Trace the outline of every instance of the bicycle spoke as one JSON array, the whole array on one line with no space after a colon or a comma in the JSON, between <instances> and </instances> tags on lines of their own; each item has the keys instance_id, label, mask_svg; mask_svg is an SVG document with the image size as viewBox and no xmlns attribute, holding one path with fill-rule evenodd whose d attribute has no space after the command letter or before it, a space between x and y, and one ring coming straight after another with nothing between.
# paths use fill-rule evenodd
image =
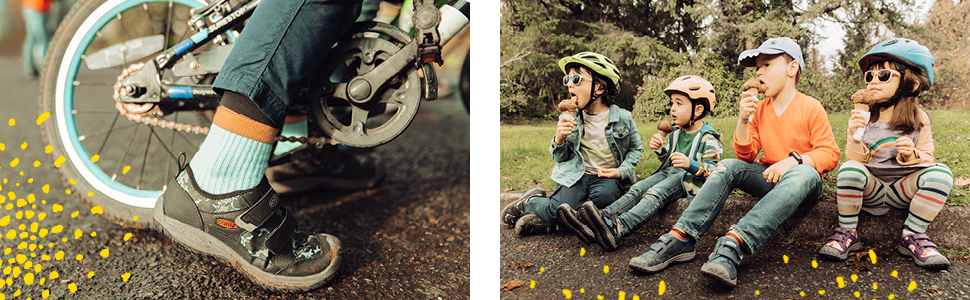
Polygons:
<instances>
[{"instance_id":1,"label":"bicycle spoke","mask_svg":"<svg viewBox=\"0 0 970 300\"><path fill-rule=\"evenodd\" d=\"M95 137L106 134L107 133L111 131L111 129L107 129L109 130L105 130L91 134L90 134L79 136L79 138L84 139ZM134 123L136 124L127 125L119 128L116 130L122 130L134 127L140 124Z\"/></svg>"},{"instance_id":2,"label":"bicycle spoke","mask_svg":"<svg viewBox=\"0 0 970 300\"><path fill-rule=\"evenodd\" d=\"M157 33L154 28L154 22L152 18L150 10L149 10L147 2L143 2L142 5L142 6L148 17L149 21L149 27L151 28L153 35L157 35Z\"/></svg>"},{"instance_id":3,"label":"bicycle spoke","mask_svg":"<svg viewBox=\"0 0 970 300\"><path fill-rule=\"evenodd\" d=\"M165 144L162 140L154 130L151 130L151 135L155 137L162 146L170 156L173 160L177 161L177 158L173 153Z\"/></svg>"},{"instance_id":4,"label":"bicycle spoke","mask_svg":"<svg viewBox=\"0 0 970 300\"><path fill-rule=\"evenodd\" d=\"M103 141L99 149L96 154L100 156L104 148L107 143L107 141L110 137L111 132L112 133L117 121L121 114L117 114L113 120L109 128L108 132Z\"/></svg>"},{"instance_id":5,"label":"bicycle spoke","mask_svg":"<svg viewBox=\"0 0 970 300\"><path fill-rule=\"evenodd\" d=\"M127 156L130 151L133 144L133 143L129 142L120 162L119 163L116 170L112 176L112 181L116 181L115 180L117 176L117 173L121 172L121 170L124 166L124 161L126 160ZM135 127L130 138L127 140L131 141L134 139L139 128L140 127Z\"/></svg>"},{"instance_id":6,"label":"bicycle spoke","mask_svg":"<svg viewBox=\"0 0 970 300\"><path fill-rule=\"evenodd\" d=\"M172 22L173 1L169 0L168 3L168 7L167 11L168 15L168 22L166 22L165 37L165 44L167 48L169 44L171 26Z\"/></svg>"},{"instance_id":7,"label":"bicycle spoke","mask_svg":"<svg viewBox=\"0 0 970 300\"><path fill-rule=\"evenodd\" d=\"M127 40L125 39L124 28L125 27L122 20L121 13L118 13L116 16L118 23L119 21L119 25L121 40L121 44L123 45ZM129 64L126 53L128 52L126 51L121 51L122 58L124 63L122 66L128 66Z\"/></svg>"},{"instance_id":8,"label":"bicycle spoke","mask_svg":"<svg viewBox=\"0 0 970 300\"><path fill-rule=\"evenodd\" d=\"M153 133L154 135L154 127L149 126L150 134L148 135L146 147L145 151L143 155L143 161L140 172L137 184L136 185L136 190L140 190L141 185L146 166L148 153L150 148Z\"/></svg>"}]
</instances>

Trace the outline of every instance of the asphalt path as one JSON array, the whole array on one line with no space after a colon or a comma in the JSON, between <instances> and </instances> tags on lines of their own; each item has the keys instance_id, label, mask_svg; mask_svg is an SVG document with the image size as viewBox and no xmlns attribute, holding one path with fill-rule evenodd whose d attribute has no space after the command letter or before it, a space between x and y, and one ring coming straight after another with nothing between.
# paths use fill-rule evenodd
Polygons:
<instances>
[{"instance_id":1,"label":"asphalt path","mask_svg":"<svg viewBox=\"0 0 970 300\"><path fill-rule=\"evenodd\" d=\"M126 229L107 222L79 202L70 185L61 183L51 160L43 150L47 144L42 140L38 124L38 81L22 76L18 58L0 57L0 174L3 178L0 190L0 241L1 299L373 299L466 299L470 291L469 216L469 118L456 94L433 102L425 102L408 130L392 142L376 149L388 168L384 180L372 189L346 192L322 191L296 196L283 197L283 203L296 217L302 230L331 233L342 240L344 265L333 284L302 294L283 294L265 291L218 260L183 249L155 231Z\"/></svg>"},{"instance_id":2,"label":"asphalt path","mask_svg":"<svg viewBox=\"0 0 970 300\"><path fill-rule=\"evenodd\" d=\"M501 284L507 288L500 293L502 299L642 299L655 298L680 299L970 299L970 269L966 255L950 255L952 266L945 271L928 271L917 266L908 258L901 256L895 249L897 241L881 241L863 240L863 251L855 253L845 262L825 261L816 254L826 237L806 237L775 235L755 255L745 255L739 268L738 287L730 288L702 275L700 269L712 251L717 238L726 232L710 232L696 244L696 257L690 262L672 265L662 272L650 275L634 273L628 266L630 259L648 251L651 244L671 228L661 228L649 222L635 229L621 240L616 251L606 252L596 243L584 244L567 228L565 232L519 237L498 220L500 210L496 210L494 220L501 233ZM500 208L517 199L520 194L513 197L503 196ZM714 222L726 222L722 218Z\"/></svg>"}]
</instances>

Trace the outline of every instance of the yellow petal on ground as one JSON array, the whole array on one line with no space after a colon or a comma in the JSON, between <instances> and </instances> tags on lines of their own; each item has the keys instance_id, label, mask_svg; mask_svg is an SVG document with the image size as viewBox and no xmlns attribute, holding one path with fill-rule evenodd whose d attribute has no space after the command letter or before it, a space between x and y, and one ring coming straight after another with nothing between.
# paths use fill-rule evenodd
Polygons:
<instances>
[{"instance_id":1,"label":"yellow petal on ground","mask_svg":"<svg viewBox=\"0 0 970 300\"><path fill-rule=\"evenodd\" d=\"M34 280L34 274L32 273L26 273L23 279L24 279L25 284L30 285L32 285Z\"/></svg>"},{"instance_id":2,"label":"yellow petal on ground","mask_svg":"<svg viewBox=\"0 0 970 300\"><path fill-rule=\"evenodd\" d=\"M540 272L544 272L544 267L540 267Z\"/></svg>"},{"instance_id":3,"label":"yellow petal on ground","mask_svg":"<svg viewBox=\"0 0 970 300\"><path fill-rule=\"evenodd\" d=\"M896 297L895 296L894 294L890 294L887 298L888 300L892 300Z\"/></svg>"},{"instance_id":4,"label":"yellow petal on ground","mask_svg":"<svg viewBox=\"0 0 970 300\"><path fill-rule=\"evenodd\" d=\"M812 267L814 268L818 268L818 264L816 260L813 260L812 263Z\"/></svg>"},{"instance_id":5,"label":"yellow petal on ground","mask_svg":"<svg viewBox=\"0 0 970 300\"><path fill-rule=\"evenodd\" d=\"M138 221L138 216L133 216L133 221Z\"/></svg>"},{"instance_id":6,"label":"yellow petal on ground","mask_svg":"<svg viewBox=\"0 0 970 300\"><path fill-rule=\"evenodd\" d=\"M68 286L70 293L75 293L77 291L77 287L75 283L69 283Z\"/></svg>"},{"instance_id":7,"label":"yellow petal on ground","mask_svg":"<svg viewBox=\"0 0 970 300\"><path fill-rule=\"evenodd\" d=\"M94 214L102 214L104 213L103 209L99 206L95 206L91 208L91 213Z\"/></svg>"},{"instance_id":8,"label":"yellow petal on ground","mask_svg":"<svg viewBox=\"0 0 970 300\"><path fill-rule=\"evenodd\" d=\"M130 273L124 273L126 274L122 274L121 276L124 282L127 282L131 275Z\"/></svg>"},{"instance_id":9,"label":"yellow petal on ground","mask_svg":"<svg viewBox=\"0 0 970 300\"><path fill-rule=\"evenodd\" d=\"M40 221L43 221L46 217L46 213L42 212L41 212L37 214L39 222Z\"/></svg>"},{"instance_id":10,"label":"yellow petal on ground","mask_svg":"<svg viewBox=\"0 0 970 300\"><path fill-rule=\"evenodd\" d=\"M76 229L74 233L74 235L75 239L79 239L83 234L83 233L80 229Z\"/></svg>"},{"instance_id":11,"label":"yellow petal on ground","mask_svg":"<svg viewBox=\"0 0 970 300\"><path fill-rule=\"evenodd\" d=\"M665 292L666 286L665 281L661 280L658 287L658 295L663 295Z\"/></svg>"},{"instance_id":12,"label":"yellow petal on ground","mask_svg":"<svg viewBox=\"0 0 970 300\"><path fill-rule=\"evenodd\" d=\"M825 290L819 290L818 293L819 295L823 295L825 294Z\"/></svg>"},{"instance_id":13,"label":"yellow petal on ground","mask_svg":"<svg viewBox=\"0 0 970 300\"><path fill-rule=\"evenodd\" d=\"M755 293L756 297L758 295L760 295L760 290L756 290Z\"/></svg>"},{"instance_id":14,"label":"yellow petal on ground","mask_svg":"<svg viewBox=\"0 0 970 300\"><path fill-rule=\"evenodd\" d=\"M76 256L76 260L80 261L81 260L83 259L83 255L79 254Z\"/></svg>"},{"instance_id":15,"label":"yellow petal on ground","mask_svg":"<svg viewBox=\"0 0 970 300\"><path fill-rule=\"evenodd\" d=\"M63 226L61 225L55 225L55 226L51 228L51 233L58 233L62 232L63 228Z\"/></svg>"},{"instance_id":16,"label":"yellow petal on ground","mask_svg":"<svg viewBox=\"0 0 970 300\"><path fill-rule=\"evenodd\" d=\"M71 216L72 218L76 218L79 214L79 211L76 211L72 213Z\"/></svg>"},{"instance_id":17,"label":"yellow petal on ground","mask_svg":"<svg viewBox=\"0 0 970 300\"><path fill-rule=\"evenodd\" d=\"M839 289L844 288L845 284L843 277L837 277L836 279Z\"/></svg>"},{"instance_id":18,"label":"yellow petal on ground","mask_svg":"<svg viewBox=\"0 0 970 300\"><path fill-rule=\"evenodd\" d=\"M800 291L799 295L802 297L805 297L805 293L804 291Z\"/></svg>"},{"instance_id":19,"label":"yellow petal on ground","mask_svg":"<svg viewBox=\"0 0 970 300\"><path fill-rule=\"evenodd\" d=\"M783 260L786 265L789 261L789 257L787 255L783 255Z\"/></svg>"},{"instance_id":20,"label":"yellow petal on ground","mask_svg":"<svg viewBox=\"0 0 970 300\"><path fill-rule=\"evenodd\" d=\"M66 158L62 155L55 160L54 165L54 166L59 168L61 164L63 164L66 160Z\"/></svg>"},{"instance_id":21,"label":"yellow petal on ground","mask_svg":"<svg viewBox=\"0 0 970 300\"><path fill-rule=\"evenodd\" d=\"M93 270L92 272L91 270L89 273L88 271L87 277L89 278L93 278L94 274Z\"/></svg>"},{"instance_id":22,"label":"yellow petal on ground","mask_svg":"<svg viewBox=\"0 0 970 300\"><path fill-rule=\"evenodd\" d=\"M625 292L623 291L619 291L618 296L618 300L625 300Z\"/></svg>"},{"instance_id":23,"label":"yellow petal on ground","mask_svg":"<svg viewBox=\"0 0 970 300\"><path fill-rule=\"evenodd\" d=\"M877 290L878 288L878 286L876 282L874 282L872 288L874 289L872 290Z\"/></svg>"},{"instance_id":24,"label":"yellow petal on ground","mask_svg":"<svg viewBox=\"0 0 970 300\"><path fill-rule=\"evenodd\" d=\"M55 271L51 271L50 276L49 274L49 278L53 280L54 279L58 278L59 276L59 274Z\"/></svg>"},{"instance_id":25,"label":"yellow petal on ground","mask_svg":"<svg viewBox=\"0 0 970 300\"><path fill-rule=\"evenodd\" d=\"M35 161L33 165L35 167L39 167L41 164L41 162L36 160Z\"/></svg>"},{"instance_id":26,"label":"yellow petal on ground","mask_svg":"<svg viewBox=\"0 0 970 300\"><path fill-rule=\"evenodd\" d=\"M55 259L57 260L61 260L64 256L65 255L63 251L58 251L60 252L55 253Z\"/></svg>"},{"instance_id":27,"label":"yellow petal on ground","mask_svg":"<svg viewBox=\"0 0 970 300\"><path fill-rule=\"evenodd\" d=\"M850 279L853 281L851 282L856 282L858 280L858 276L856 274L852 274L850 277Z\"/></svg>"},{"instance_id":28,"label":"yellow petal on ground","mask_svg":"<svg viewBox=\"0 0 970 300\"><path fill-rule=\"evenodd\" d=\"M892 277L897 278L898 278L898 274L897 270L893 270L891 274Z\"/></svg>"},{"instance_id":29,"label":"yellow petal on ground","mask_svg":"<svg viewBox=\"0 0 970 300\"><path fill-rule=\"evenodd\" d=\"M97 155L92 156L91 158L92 162L96 162L98 161L100 156L96 154Z\"/></svg>"},{"instance_id":30,"label":"yellow petal on ground","mask_svg":"<svg viewBox=\"0 0 970 300\"><path fill-rule=\"evenodd\" d=\"M565 297L565 299L571 299L572 293L571 295L571 291L567 289L563 289L562 291Z\"/></svg>"},{"instance_id":31,"label":"yellow petal on ground","mask_svg":"<svg viewBox=\"0 0 970 300\"><path fill-rule=\"evenodd\" d=\"M635 300L640 300L639 295L634 295L632 299Z\"/></svg>"},{"instance_id":32,"label":"yellow petal on ground","mask_svg":"<svg viewBox=\"0 0 970 300\"><path fill-rule=\"evenodd\" d=\"M604 265L603 272L608 274L609 272L609 267L608 265Z\"/></svg>"},{"instance_id":33,"label":"yellow petal on ground","mask_svg":"<svg viewBox=\"0 0 970 300\"><path fill-rule=\"evenodd\" d=\"M132 235L131 233L126 233L124 236L123 240L126 241L130 239Z\"/></svg>"},{"instance_id":34,"label":"yellow petal on ground","mask_svg":"<svg viewBox=\"0 0 970 300\"><path fill-rule=\"evenodd\" d=\"M46 299L47 298L48 298L50 294L49 290L45 289L42 293L42 298ZM43 283L40 284L43 285ZM43 282L43 279L42 280Z\"/></svg>"},{"instance_id":35,"label":"yellow petal on ground","mask_svg":"<svg viewBox=\"0 0 970 300\"><path fill-rule=\"evenodd\" d=\"M9 118L8 125L11 126L15 126L16 122L15 119L11 118L10 120Z\"/></svg>"},{"instance_id":36,"label":"yellow petal on ground","mask_svg":"<svg viewBox=\"0 0 970 300\"><path fill-rule=\"evenodd\" d=\"M581 258L583 256L584 256L586 251L585 248L581 248L580 253Z\"/></svg>"},{"instance_id":37,"label":"yellow petal on ground","mask_svg":"<svg viewBox=\"0 0 970 300\"><path fill-rule=\"evenodd\" d=\"M127 172L129 172L131 168L130 166L125 166L122 171L123 174L127 174Z\"/></svg>"},{"instance_id":38,"label":"yellow petal on ground","mask_svg":"<svg viewBox=\"0 0 970 300\"><path fill-rule=\"evenodd\" d=\"M19 163L19 158L15 158L11 161L10 166L12 167L16 167Z\"/></svg>"},{"instance_id":39,"label":"yellow petal on ground","mask_svg":"<svg viewBox=\"0 0 970 300\"><path fill-rule=\"evenodd\" d=\"M530 285L530 289L534 289L536 284L535 281L536 280L531 280Z\"/></svg>"},{"instance_id":40,"label":"yellow petal on ground","mask_svg":"<svg viewBox=\"0 0 970 300\"><path fill-rule=\"evenodd\" d=\"M872 264L876 264L877 262L877 257L875 252L871 249L868 252L868 254Z\"/></svg>"},{"instance_id":41,"label":"yellow petal on ground","mask_svg":"<svg viewBox=\"0 0 970 300\"><path fill-rule=\"evenodd\" d=\"M10 216L8 215L1 218L0 219L0 226L7 226L10 222Z\"/></svg>"},{"instance_id":42,"label":"yellow petal on ground","mask_svg":"<svg viewBox=\"0 0 970 300\"><path fill-rule=\"evenodd\" d=\"M100 255L105 258L107 258L109 255L109 249L106 248L101 251L100 250Z\"/></svg>"},{"instance_id":43,"label":"yellow petal on ground","mask_svg":"<svg viewBox=\"0 0 970 300\"><path fill-rule=\"evenodd\" d=\"M72 193L73 192L69 189L66 189L65 192L65 194L69 194L68 195Z\"/></svg>"},{"instance_id":44,"label":"yellow petal on ground","mask_svg":"<svg viewBox=\"0 0 970 300\"><path fill-rule=\"evenodd\" d=\"M63 206L59 204L54 204L52 207L52 212L56 213L57 212L63 211Z\"/></svg>"},{"instance_id":45,"label":"yellow petal on ground","mask_svg":"<svg viewBox=\"0 0 970 300\"><path fill-rule=\"evenodd\" d=\"M597 299L599 300L603 300L605 298L601 295L597 295Z\"/></svg>"},{"instance_id":46,"label":"yellow petal on ground","mask_svg":"<svg viewBox=\"0 0 970 300\"><path fill-rule=\"evenodd\" d=\"M917 287L917 283L915 281L911 281L909 285L908 286L908 291L912 291L916 289Z\"/></svg>"},{"instance_id":47,"label":"yellow petal on ground","mask_svg":"<svg viewBox=\"0 0 970 300\"><path fill-rule=\"evenodd\" d=\"M42 188L42 190L45 194L48 193L49 193L50 187L48 184L45 184ZM59 206L58 204L57 206Z\"/></svg>"},{"instance_id":48,"label":"yellow petal on ground","mask_svg":"<svg viewBox=\"0 0 970 300\"><path fill-rule=\"evenodd\" d=\"M44 121L46 121L49 116L50 116L50 112L45 112L41 114L40 114L37 119L36 122L37 125L41 125Z\"/></svg>"},{"instance_id":49,"label":"yellow petal on ground","mask_svg":"<svg viewBox=\"0 0 970 300\"><path fill-rule=\"evenodd\" d=\"M53 151L53 147L51 145L47 145L45 148L45 153L51 153Z\"/></svg>"},{"instance_id":50,"label":"yellow petal on ground","mask_svg":"<svg viewBox=\"0 0 970 300\"><path fill-rule=\"evenodd\" d=\"M861 296L860 293L861 292L856 291L852 294L856 297L854 298L859 298Z\"/></svg>"},{"instance_id":51,"label":"yellow petal on ground","mask_svg":"<svg viewBox=\"0 0 970 300\"><path fill-rule=\"evenodd\" d=\"M25 142L23 144L22 142L21 148L22 150L26 149L26 148L28 144Z\"/></svg>"}]
</instances>

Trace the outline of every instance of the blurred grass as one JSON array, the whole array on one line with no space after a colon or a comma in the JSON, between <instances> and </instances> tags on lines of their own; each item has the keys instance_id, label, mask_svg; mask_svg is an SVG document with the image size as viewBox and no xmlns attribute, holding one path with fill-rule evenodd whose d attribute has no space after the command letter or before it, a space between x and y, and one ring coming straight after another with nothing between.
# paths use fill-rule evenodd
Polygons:
<instances>
[{"instance_id":1,"label":"blurred grass","mask_svg":"<svg viewBox=\"0 0 970 300\"><path fill-rule=\"evenodd\" d=\"M545 121L530 125L501 125L500 133L501 141L500 161L501 181L500 188L504 191L524 191L532 187L539 186L549 190L554 189L556 184L549 178L554 163L547 152L552 138L556 122L552 121ZM953 173L955 179L970 177L970 110L932 110L927 112L931 118L935 147L936 161L947 165ZM637 123L645 151L636 169L637 179L641 180L653 172L661 163L647 146L649 139L656 131L656 124ZM723 135L722 140L724 151L722 158L736 158L731 142L737 119L733 116L719 118L709 118L704 120L711 123L717 131ZM844 162L845 134L848 114L837 113L829 116L837 142L843 151L840 157L840 163ZM954 185L947 202L948 205L970 205L970 186L958 186ZM836 169L825 175L822 199L835 200Z\"/></svg>"}]
</instances>

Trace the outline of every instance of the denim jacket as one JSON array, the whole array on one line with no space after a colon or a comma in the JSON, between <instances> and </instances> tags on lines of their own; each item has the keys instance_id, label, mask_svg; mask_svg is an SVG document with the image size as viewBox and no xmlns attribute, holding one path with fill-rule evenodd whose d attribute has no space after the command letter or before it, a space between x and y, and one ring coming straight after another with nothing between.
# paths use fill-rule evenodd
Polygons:
<instances>
[{"instance_id":1,"label":"denim jacket","mask_svg":"<svg viewBox=\"0 0 970 300\"><path fill-rule=\"evenodd\" d=\"M667 168L673 168L670 158L671 151L691 153L688 157L690 161L690 166L683 173L683 189L686 194L688 199L693 198L701 188L715 166L721 159L723 151L721 140L721 135L713 127L710 123L704 122L702 128L694 138L691 149L687 151L680 151L677 149L667 149L675 146L678 140L680 134L683 134L684 130L678 127L668 135L668 145L653 151L658 155L661 165L654 173L656 173Z\"/></svg>"},{"instance_id":2,"label":"denim jacket","mask_svg":"<svg viewBox=\"0 0 970 300\"><path fill-rule=\"evenodd\" d=\"M637 181L634 170L641 157L643 150L641 139L630 112L612 104L609 108L609 119L604 131L613 156L617 160L618 168L621 174L621 184L631 184ZM559 184L570 187L578 181L584 175L584 159L580 153L580 139L582 135L582 112L577 109L576 114L578 121L572 133L566 137L563 145L556 145L554 137L550 145L549 152L553 160L557 162L553 169L551 178Z\"/></svg>"}]
</instances>

